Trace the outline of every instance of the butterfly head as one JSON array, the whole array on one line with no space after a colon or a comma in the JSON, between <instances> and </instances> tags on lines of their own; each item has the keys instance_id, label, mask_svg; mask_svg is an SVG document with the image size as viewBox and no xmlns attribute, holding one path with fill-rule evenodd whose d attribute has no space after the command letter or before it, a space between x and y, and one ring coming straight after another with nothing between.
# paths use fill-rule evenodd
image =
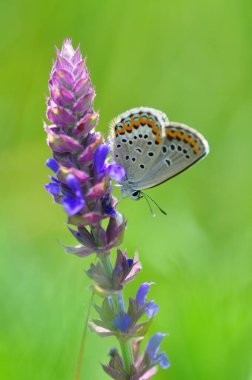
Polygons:
<instances>
[{"instance_id":1,"label":"butterfly head","mask_svg":"<svg viewBox=\"0 0 252 380\"><path fill-rule=\"evenodd\" d=\"M125 198L130 198L134 200L138 200L142 198L143 196L141 190L137 190L133 189L129 183L128 183L127 179L124 179L121 183L121 189L122 197Z\"/></svg>"},{"instance_id":2,"label":"butterfly head","mask_svg":"<svg viewBox=\"0 0 252 380\"><path fill-rule=\"evenodd\" d=\"M133 190L130 195L130 198L134 200L138 200L142 198L143 196L140 190Z\"/></svg>"}]
</instances>

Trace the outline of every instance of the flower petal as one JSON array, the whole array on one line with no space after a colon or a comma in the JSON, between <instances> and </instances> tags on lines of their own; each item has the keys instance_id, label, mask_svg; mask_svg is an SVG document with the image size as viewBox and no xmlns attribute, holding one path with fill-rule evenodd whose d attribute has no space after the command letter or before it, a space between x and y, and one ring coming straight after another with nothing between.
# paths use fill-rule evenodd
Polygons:
<instances>
[{"instance_id":1,"label":"flower petal","mask_svg":"<svg viewBox=\"0 0 252 380\"><path fill-rule=\"evenodd\" d=\"M61 126L64 127L75 122L76 120L76 116L74 115L69 111L59 106L54 106L56 107L49 107L47 111L47 117L49 121L57 125L57 126Z\"/></svg>"},{"instance_id":2,"label":"flower petal","mask_svg":"<svg viewBox=\"0 0 252 380\"><path fill-rule=\"evenodd\" d=\"M152 367L151 369L147 371L144 375L139 378L139 380L147 380L154 376L155 375L157 371L157 367Z\"/></svg>"},{"instance_id":3,"label":"flower petal","mask_svg":"<svg viewBox=\"0 0 252 380\"><path fill-rule=\"evenodd\" d=\"M97 149L95 152L94 159L94 164L95 170L99 173L104 170L105 161L108 154L109 150L108 146L105 144L101 144Z\"/></svg>"},{"instance_id":4,"label":"flower petal","mask_svg":"<svg viewBox=\"0 0 252 380\"><path fill-rule=\"evenodd\" d=\"M151 360L155 360L161 344L165 335L165 334L160 333L156 333L149 341L146 349L146 353L147 353Z\"/></svg>"},{"instance_id":5,"label":"flower petal","mask_svg":"<svg viewBox=\"0 0 252 380\"><path fill-rule=\"evenodd\" d=\"M104 180L105 181L99 182L94 186L90 188L86 195L87 198L90 199L99 199L104 197L108 191L108 185L109 185L108 181Z\"/></svg>"},{"instance_id":6,"label":"flower petal","mask_svg":"<svg viewBox=\"0 0 252 380\"><path fill-rule=\"evenodd\" d=\"M59 171L58 173L58 177L63 183L67 183L67 178L69 175L73 175L79 182L81 184L83 183L90 178L89 175L82 170L79 170L72 167L70 168L66 168L61 166Z\"/></svg>"},{"instance_id":7,"label":"flower petal","mask_svg":"<svg viewBox=\"0 0 252 380\"><path fill-rule=\"evenodd\" d=\"M136 299L136 300L139 305L139 306L143 306L144 304L151 285L150 283L144 282L139 288L137 292Z\"/></svg>"},{"instance_id":8,"label":"flower petal","mask_svg":"<svg viewBox=\"0 0 252 380\"><path fill-rule=\"evenodd\" d=\"M118 181L116 182L121 182L123 178L124 178L126 173L124 168L115 164L116 163L113 163L109 165L107 169L109 177L113 180Z\"/></svg>"},{"instance_id":9,"label":"flower petal","mask_svg":"<svg viewBox=\"0 0 252 380\"><path fill-rule=\"evenodd\" d=\"M49 194L53 196L54 195L60 195L61 191L60 189L60 185L56 183L50 183L45 185L45 189Z\"/></svg>"},{"instance_id":10,"label":"flower petal","mask_svg":"<svg viewBox=\"0 0 252 380\"><path fill-rule=\"evenodd\" d=\"M159 307L158 305L153 302L155 301L151 301L147 303L146 306L145 312L148 317L148 318L152 318L158 313Z\"/></svg>"},{"instance_id":11,"label":"flower petal","mask_svg":"<svg viewBox=\"0 0 252 380\"><path fill-rule=\"evenodd\" d=\"M77 256L82 257L86 257L95 252L94 251L92 248L85 247L82 245L72 247L70 246L66 246L62 244L60 245L62 245L64 249L67 254L75 254Z\"/></svg>"},{"instance_id":12,"label":"flower petal","mask_svg":"<svg viewBox=\"0 0 252 380\"><path fill-rule=\"evenodd\" d=\"M52 99L57 105L65 107L66 106L71 106L75 101L75 97L73 96L72 92L63 87L50 85L50 94Z\"/></svg>"},{"instance_id":13,"label":"flower petal","mask_svg":"<svg viewBox=\"0 0 252 380\"><path fill-rule=\"evenodd\" d=\"M170 362L165 352L163 352L157 356L157 360L160 366L164 369L168 369L170 366Z\"/></svg>"},{"instance_id":14,"label":"flower petal","mask_svg":"<svg viewBox=\"0 0 252 380\"><path fill-rule=\"evenodd\" d=\"M85 137L97 124L99 119L99 115L96 113L88 113L82 118L78 121L76 129L74 130L73 131L74 134L80 134Z\"/></svg>"},{"instance_id":15,"label":"flower petal","mask_svg":"<svg viewBox=\"0 0 252 380\"><path fill-rule=\"evenodd\" d=\"M62 203L62 205L68 215L72 216L76 214L80 211L81 211L85 204L84 200L81 198L76 198L69 194L68 194L63 198Z\"/></svg>"},{"instance_id":16,"label":"flower petal","mask_svg":"<svg viewBox=\"0 0 252 380\"><path fill-rule=\"evenodd\" d=\"M63 153L73 152L79 149L79 150L83 147L76 140L69 136L61 134L58 135L52 132L49 127L48 127L46 131L48 135L48 136L47 140L50 147L54 152Z\"/></svg>"},{"instance_id":17,"label":"flower petal","mask_svg":"<svg viewBox=\"0 0 252 380\"><path fill-rule=\"evenodd\" d=\"M46 162L46 166L50 169L51 169L56 175L59 169L59 166L57 162L52 158L49 158Z\"/></svg>"},{"instance_id":18,"label":"flower petal","mask_svg":"<svg viewBox=\"0 0 252 380\"><path fill-rule=\"evenodd\" d=\"M107 329L103 327L99 326L92 321L89 321L88 324L89 328L94 332L103 337L114 335L114 332Z\"/></svg>"},{"instance_id":19,"label":"flower petal","mask_svg":"<svg viewBox=\"0 0 252 380\"><path fill-rule=\"evenodd\" d=\"M67 185L69 186L69 187L73 192L76 196L82 198L81 188L79 182L76 177L72 174L68 174L66 178Z\"/></svg>"},{"instance_id":20,"label":"flower petal","mask_svg":"<svg viewBox=\"0 0 252 380\"><path fill-rule=\"evenodd\" d=\"M116 318L113 322L113 326L119 330L123 332L126 332L130 326L131 322L131 317L127 314L126 313L121 315L119 313Z\"/></svg>"}]
</instances>

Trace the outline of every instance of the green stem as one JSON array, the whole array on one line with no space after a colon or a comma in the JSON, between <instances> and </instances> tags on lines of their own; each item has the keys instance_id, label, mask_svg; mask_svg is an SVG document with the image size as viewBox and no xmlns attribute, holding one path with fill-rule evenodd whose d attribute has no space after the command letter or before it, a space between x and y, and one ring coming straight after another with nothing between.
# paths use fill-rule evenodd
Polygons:
<instances>
[{"instance_id":1,"label":"green stem","mask_svg":"<svg viewBox=\"0 0 252 380\"><path fill-rule=\"evenodd\" d=\"M80 349L77 362L75 373L75 380L79 380L83 363L83 359L85 344L85 340L87 332L88 322L92 305L93 303L94 295L94 291L92 291L91 297L89 302L86 314L86 317L82 334L80 346Z\"/></svg>"},{"instance_id":2,"label":"green stem","mask_svg":"<svg viewBox=\"0 0 252 380\"><path fill-rule=\"evenodd\" d=\"M129 374L130 372L130 367L133 359L131 346L129 341L125 341L121 340L120 341L121 350L124 364L125 371Z\"/></svg>"},{"instance_id":3,"label":"green stem","mask_svg":"<svg viewBox=\"0 0 252 380\"><path fill-rule=\"evenodd\" d=\"M132 349L129 341L127 340L119 339L121 350L124 366L125 370L129 375L130 371L130 367L133 360L133 358ZM102 257L101 255L99 258L101 263L109 276L111 277L113 272L113 268L111 262L111 261L108 255L107 255ZM120 296L115 296L114 298L116 309L118 309L118 297ZM122 294L119 295L122 297Z\"/></svg>"}]
</instances>

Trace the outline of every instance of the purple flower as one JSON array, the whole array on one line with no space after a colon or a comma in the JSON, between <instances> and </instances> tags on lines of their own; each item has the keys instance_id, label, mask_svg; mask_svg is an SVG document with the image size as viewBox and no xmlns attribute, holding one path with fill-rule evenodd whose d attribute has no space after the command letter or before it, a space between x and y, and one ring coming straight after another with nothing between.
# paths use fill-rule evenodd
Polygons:
<instances>
[{"instance_id":1,"label":"purple flower","mask_svg":"<svg viewBox=\"0 0 252 380\"><path fill-rule=\"evenodd\" d=\"M116 317L112 323L114 327L115 327L119 330L124 333L128 330L131 324L132 320L131 316L125 312L125 307L124 302L121 296L118 296L117 300L118 304L118 312L116 315Z\"/></svg>"},{"instance_id":2,"label":"purple flower","mask_svg":"<svg viewBox=\"0 0 252 380\"><path fill-rule=\"evenodd\" d=\"M159 354L159 349L164 335L159 333L151 338L148 344L147 349L144 354L144 356L141 355L140 349L141 339L134 339L132 343L134 358L132 363L130 373L126 373L124 365L123 360L116 349L110 350L110 361L108 365L103 367L106 373L110 375L113 379L118 380L147 380L151 378L156 374L157 370L157 363L164 369L169 368L170 364L168 359L165 353L163 352Z\"/></svg>"},{"instance_id":3,"label":"purple flower","mask_svg":"<svg viewBox=\"0 0 252 380\"><path fill-rule=\"evenodd\" d=\"M139 288L137 292L136 299L136 301L140 307L146 306L145 307L145 312L148 317L149 318L153 318L157 313L159 309L158 305L155 304L154 301L151 301L147 303L146 302L147 295L149 291L150 287L152 283L146 283L143 283Z\"/></svg>"},{"instance_id":4,"label":"purple flower","mask_svg":"<svg viewBox=\"0 0 252 380\"><path fill-rule=\"evenodd\" d=\"M113 326L122 332L126 332L129 328L131 323L131 318L128 314L124 313L122 314L118 314L113 322Z\"/></svg>"},{"instance_id":5,"label":"purple flower","mask_svg":"<svg viewBox=\"0 0 252 380\"><path fill-rule=\"evenodd\" d=\"M57 162L54 159L50 158L46 161L46 166L52 170L56 175L58 171L59 170L59 166Z\"/></svg>"},{"instance_id":6,"label":"purple flower","mask_svg":"<svg viewBox=\"0 0 252 380\"><path fill-rule=\"evenodd\" d=\"M95 93L91 83L86 65L86 60L82 58L79 46L75 51L70 40L65 40L61 50L56 49L57 58L53 65L49 82L50 97L47 101L47 116L52 125L43 125L47 136L47 142L53 153L53 158L49 159L46 164L57 176L51 178L51 182L45 186L46 189L56 202L61 204L68 215L68 224L72 224L79 228L78 237L81 246L71 247L66 247L67 253L73 253L81 257L85 257L93 252L97 253L109 250L121 242L125 226L125 222L119 213L115 210L116 202L112 195L112 187L110 179L121 180L124 170L116 165L106 163L109 150L99 133L94 132L94 128L98 122L99 116L93 109L93 104ZM92 244L88 246L82 243L86 240L84 229L79 227L89 227L92 238ZM101 224L103 220L109 218L116 219L116 223L110 221L106 232Z\"/></svg>"},{"instance_id":7,"label":"purple flower","mask_svg":"<svg viewBox=\"0 0 252 380\"><path fill-rule=\"evenodd\" d=\"M109 164L111 165L106 165L106 159L109 152L109 147L105 144L101 144L98 148L95 153L94 160L94 166L97 173L104 173L106 172L108 174L110 178L118 182L121 182L125 175L125 170L123 167L119 166L115 163Z\"/></svg>"},{"instance_id":8,"label":"purple flower","mask_svg":"<svg viewBox=\"0 0 252 380\"><path fill-rule=\"evenodd\" d=\"M97 293L104 295L116 294L120 291L122 291L124 287L128 282L132 281L139 272L141 270L141 266L136 255L133 259L128 259L126 252L124 253L119 250L117 252L117 258L113 268L112 277L107 273L99 262L95 265L92 263L90 269L86 272L89 277L95 281L94 287Z\"/></svg>"},{"instance_id":9,"label":"purple flower","mask_svg":"<svg viewBox=\"0 0 252 380\"><path fill-rule=\"evenodd\" d=\"M103 197L102 202L103 209L106 214L113 217L117 217L119 215L116 210L114 206L112 205L112 201L110 195L111 194L107 194L107 195Z\"/></svg>"},{"instance_id":10,"label":"purple flower","mask_svg":"<svg viewBox=\"0 0 252 380\"><path fill-rule=\"evenodd\" d=\"M108 174L111 179L116 181L117 182L121 182L123 178L124 178L126 173L124 168L115 164L116 163L113 163L109 165L107 169Z\"/></svg>"},{"instance_id":11,"label":"purple flower","mask_svg":"<svg viewBox=\"0 0 252 380\"><path fill-rule=\"evenodd\" d=\"M148 317L148 318L152 318L158 313L159 307L157 304L155 304L153 300L151 301L147 303L146 302L146 307L145 312Z\"/></svg>"},{"instance_id":12,"label":"purple flower","mask_svg":"<svg viewBox=\"0 0 252 380\"><path fill-rule=\"evenodd\" d=\"M97 264L91 264L90 268L86 273L92 279L94 291L104 298L101 306L94 305L100 319L89 322L90 328L101 336L116 336L122 345L128 345L122 352L133 352L126 358L120 356L117 350L111 351L111 359L108 366L103 366L104 370L115 380L146 380L155 375L158 362L162 368L168 368L169 362L164 352L159 353L159 348L163 338L163 334L157 334L149 340L145 354L141 355L140 349L134 349L139 345L136 341L143 338L148 330L153 318L158 312L158 306L152 301L146 302L151 283L143 283L138 290L135 299L130 298L126 306L123 300L122 293L126 284L134 279L141 268L137 255L132 259L118 249L116 260L111 263L110 258L110 251L121 244L126 226L126 221L116 209L117 202L112 193L112 180L120 183L125 175L125 170L114 162L109 162L109 148L100 134L94 131L100 116L93 110L95 94L86 65L86 59L83 59L79 47L75 50L72 45L71 40L65 40L60 52L56 47L56 60L53 65L49 82L49 89L50 95L47 101L47 118L52 125L44 124L44 129L47 135L47 143L52 152L52 158L47 160L46 165L54 174L50 177L50 182L44 187L57 204L61 204L67 214L67 222L69 230L79 244L73 247L63 246L66 252L81 257L86 257L94 253L99 257ZM131 363L126 361L131 357Z\"/></svg>"},{"instance_id":13,"label":"purple flower","mask_svg":"<svg viewBox=\"0 0 252 380\"><path fill-rule=\"evenodd\" d=\"M68 215L72 216L81 211L85 204L82 193L80 185L78 181L73 174L69 174L66 179L67 183L68 186L71 191L66 194L62 201L62 204L64 208Z\"/></svg>"},{"instance_id":14,"label":"purple flower","mask_svg":"<svg viewBox=\"0 0 252 380\"><path fill-rule=\"evenodd\" d=\"M146 355L148 355L151 365L155 365L158 364L164 369L166 369L170 367L170 363L165 353L163 352L160 354L158 354L160 347L161 344L165 335L166 334L156 333L149 341L146 350Z\"/></svg>"},{"instance_id":15,"label":"purple flower","mask_svg":"<svg viewBox=\"0 0 252 380\"><path fill-rule=\"evenodd\" d=\"M105 144L101 144L97 149L94 156L94 166L97 173L101 173L104 172L105 168L105 163L109 150L108 146Z\"/></svg>"},{"instance_id":16,"label":"purple flower","mask_svg":"<svg viewBox=\"0 0 252 380\"><path fill-rule=\"evenodd\" d=\"M60 195L61 193L61 191L60 182L55 179L52 177L53 182L50 183L45 185L45 188L48 193L52 196L56 195Z\"/></svg>"},{"instance_id":17,"label":"purple flower","mask_svg":"<svg viewBox=\"0 0 252 380\"><path fill-rule=\"evenodd\" d=\"M136 295L136 300L139 306L143 306L146 300L147 296L148 293L151 285L151 283L144 282L139 288Z\"/></svg>"},{"instance_id":18,"label":"purple flower","mask_svg":"<svg viewBox=\"0 0 252 380\"><path fill-rule=\"evenodd\" d=\"M59 180L52 176L50 176L50 179L53 181L50 183L45 185L45 190L53 197L54 201L58 203L60 202L61 188L61 184ZM55 174L57 174L59 170L59 167L57 163L54 159L51 158L46 161L46 166L52 170Z\"/></svg>"}]
</instances>

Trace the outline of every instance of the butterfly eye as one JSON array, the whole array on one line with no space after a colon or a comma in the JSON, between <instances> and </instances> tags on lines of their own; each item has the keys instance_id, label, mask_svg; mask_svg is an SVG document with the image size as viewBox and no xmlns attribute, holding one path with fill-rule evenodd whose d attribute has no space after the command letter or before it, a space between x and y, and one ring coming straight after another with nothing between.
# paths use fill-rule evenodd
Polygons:
<instances>
[{"instance_id":1,"label":"butterfly eye","mask_svg":"<svg viewBox=\"0 0 252 380\"><path fill-rule=\"evenodd\" d=\"M137 116L133 118L134 122L137 122L135 123L139 122L139 117Z\"/></svg>"},{"instance_id":2,"label":"butterfly eye","mask_svg":"<svg viewBox=\"0 0 252 380\"><path fill-rule=\"evenodd\" d=\"M131 124L130 120L126 120L124 123L125 125L129 127Z\"/></svg>"},{"instance_id":3,"label":"butterfly eye","mask_svg":"<svg viewBox=\"0 0 252 380\"><path fill-rule=\"evenodd\" d=\"M150 118L149 116L149 120L152 124L154 121L154 120L152 116Z\"/></svg>"},{"instance_id":4,"label":"butterfly eye","mask_svg":"<svg viewBox=\"0 0 252 380\"><path fill-rule=\"evenodd\" d=\"M123 128L124 127L120 124L116 126L116 130L122 130Z\"/></svg>"},{"instance_id":5,"label":"butterfly eye","mask_svg":"<svg viewBox=\"0 0 252 380\"><path fill-rule=\"evenodd\" d=\"M159 124L157 124L159 123L155 124L155 128L159 130L160 128Z\"/></svg>"},{"instance_id":6,"label":"butterfly eye","mask_svg":"<svg viewBox=\"0 0 252 380\"><path fill-rule=\"evenodd\" d=\"M131 197L134 199L140 199L140 191L134 191L131 193Z\"/></svg>"},{"instance_id":7,"label":"butterfly eye","mask_svg":"<svg viewBox=\"0 0 252 380\"><path fill-rule=\"evenodd\" d=\"M142 116L142 120L145 121L147 120L147 117L144 113Z\"/></svg>"}]
</instances>

